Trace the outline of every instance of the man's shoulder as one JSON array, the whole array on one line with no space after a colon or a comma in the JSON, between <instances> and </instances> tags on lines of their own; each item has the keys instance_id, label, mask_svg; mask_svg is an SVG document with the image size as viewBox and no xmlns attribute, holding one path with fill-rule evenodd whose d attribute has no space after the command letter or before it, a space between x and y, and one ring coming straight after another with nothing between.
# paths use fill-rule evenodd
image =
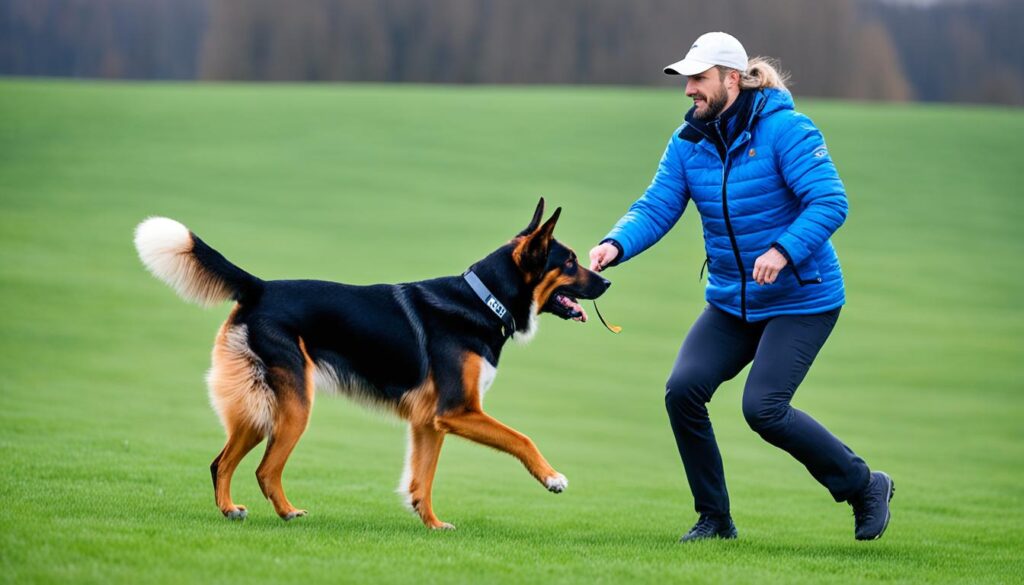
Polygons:
<instances>
[{"instance_id":1,"label":"man's shoulder","mask_svg":"<svg viewBox=\"0 0 1024 585\"><path fill-rule=\"evenodd\" d=\"M759 126L762 132L776 140L788 136L800 136L805 134L809 131L817 131L817 127L810 117L792 108L775 109L767 115L763 116L759 122Z\"/></svg>"}]
</instances>

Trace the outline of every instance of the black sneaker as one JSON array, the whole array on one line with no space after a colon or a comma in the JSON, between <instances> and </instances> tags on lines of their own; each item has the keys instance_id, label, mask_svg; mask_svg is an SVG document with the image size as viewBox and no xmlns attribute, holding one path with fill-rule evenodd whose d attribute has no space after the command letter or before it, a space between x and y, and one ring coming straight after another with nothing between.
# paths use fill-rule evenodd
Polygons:
<instances>
[{"instance_id":1,"label":"black sneaker","mask_svg":"<svg viewBox=\"0 0 1024 585\"><path fill-rule=\"evenodd\" d=\"M894 481L884 472L876 471L871 473L868 485L859 493L849 500L855 519L855 539L860 540L872 540L880 538L886 529L890 519L889 503L894 493Z\"/></svg>"},{"instance_id":2,"label":"black sneaker","mask_svg":"<svg viewBox=\"0 0 1024 585\"><path fill-rule=\"evenodd\" d=\"M707 514L702 514L696 524L684 535L680 538L680 542L718 538L727 539L735 539L739 535L730 515L718 516L714 516Z\"/></svg>"}]
</instances>

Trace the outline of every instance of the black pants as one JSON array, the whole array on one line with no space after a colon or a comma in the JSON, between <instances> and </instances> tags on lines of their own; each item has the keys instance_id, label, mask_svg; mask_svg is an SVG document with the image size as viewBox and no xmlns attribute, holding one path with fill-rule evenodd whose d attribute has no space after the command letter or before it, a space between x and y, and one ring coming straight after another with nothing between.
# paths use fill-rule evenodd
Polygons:
<instances>
[{"instance_id":1,"label":"black pants","mask_svg":"<svg viewBox=\"0 0 1024 585\"><path fill-rule=\"evenodd\" d=\"M753 362L744 390L742 405L745 420L764 440L786 451L803 464L815 479L827 488L836 501L843 501L864 487L869 479L869 470L864 461L814 419L790 405L790 401L838 319L839 308L822 314L781 316L754 323L748 323L709 305L698 318L684 340L666 387L666 406L698 514L727 514L730 508L722 462L706 406L721 383L734 377L749 363Z\"/></svg>"}]
</instances>

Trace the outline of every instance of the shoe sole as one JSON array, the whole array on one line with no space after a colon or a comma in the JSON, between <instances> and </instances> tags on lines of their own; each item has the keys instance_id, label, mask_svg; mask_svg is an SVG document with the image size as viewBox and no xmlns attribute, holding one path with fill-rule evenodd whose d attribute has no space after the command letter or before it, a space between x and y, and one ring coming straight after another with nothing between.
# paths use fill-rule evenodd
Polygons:
<instances>
[{"instance_id":1,"label":"shoe sole","mask_svg":"<svg viewBox=\"0 0 1024 585\"><path fill-rule=\"evenodd\" d=\"M887 528L891 515L888 503L892 500L895 490L895 483L889 475L882 471L878 472L883 475L887 482L887 499L886 516L881 531L871 539L867 540L876 540L882 537Z\"/></svg>"},{"instance_id":2,"label":"shoe sole","mask_svg":"<svg viewBox=\"0 0 1024 585\"><path fill-rule=\"evenodd\" d=\"M729 540L738 539L738 533L732 533L734 534L726 535L718 534L710 536L689 539L687 540L680 539L678 542L680 544L684 544L692 542L706 541L719 540Z\"/></svg>"},{"instance_id":3,"label":"shoe sole","mask_svg":"<svg viewBox=\"0 0 1024 585\"><path fill-rule=\"evenodd\" d=\"M738 538L738 530L734 530L729 533L718 533L713 535L685 540L681 538L678 542L681 544L691 542L713 540L730 540Z\"/></svg>"}]
</instances>

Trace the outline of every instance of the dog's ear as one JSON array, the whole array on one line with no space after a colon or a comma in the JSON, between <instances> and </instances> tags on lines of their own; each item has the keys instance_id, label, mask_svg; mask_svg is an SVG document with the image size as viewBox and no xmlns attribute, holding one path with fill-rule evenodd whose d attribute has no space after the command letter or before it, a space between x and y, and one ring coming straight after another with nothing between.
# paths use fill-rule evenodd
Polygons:
<instances>
[{"instance_id":1,"label":"dog's ear","mask_svg":"<svg viewBox=\"0 0 1024 585\"><path fill-rule=\"evenodd\" d=\"M541 226L525 237L519 246L519 261L522 268L527 272L532 272L542 270L547 260L554 229L560 215L561 207L559 207L547 221Z\"/></svg>"},{"instance_id":2,"label":"dog's ear","mask_svg":"<svg viewBox=\"0 0 1024 585\"><path fill-rule=\"evenodd\" d=\"M526 236L534 232L540 224L543 214L545 201L543 197L541 197L538 203L532 219L528 226L517 235L520 236Z\"/></svg>"},{"instance_id":3,"label":"dog's ear","mask_svg":"<svg viewBox=\"0 0 1024 585\"><path fill-rule=\"evenodd\" d=\"M549 243L553 236L553 232L560 215L562 208L558 207L549 219L537 231L537 236L542 237L545 241L545 246Z\"/></svg>"}]
</instances>

